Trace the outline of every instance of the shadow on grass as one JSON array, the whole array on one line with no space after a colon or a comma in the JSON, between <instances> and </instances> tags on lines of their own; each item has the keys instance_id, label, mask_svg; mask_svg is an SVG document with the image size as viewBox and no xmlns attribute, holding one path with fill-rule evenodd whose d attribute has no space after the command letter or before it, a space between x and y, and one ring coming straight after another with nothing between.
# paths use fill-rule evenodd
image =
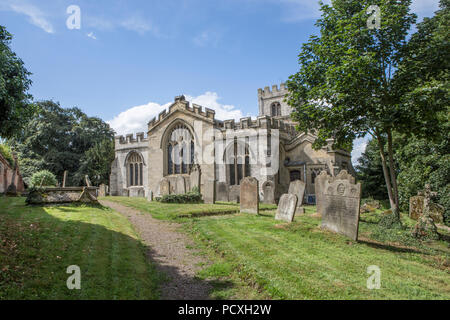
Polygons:
<instances>
[{"instance_id":1,"label":"shadow on grass","mask_svg":"<svg viewBox=\"0 0 450 320\"><path fill-rule=\"evenodd\" d=\"M201 291L190 285L198 282L205 288L212 288L214 284L182 273L179 269L159 263L160 258L154 250L133 237L118 231L111 230L100 224L81 222L76 220L62 220L47 212L53 208L65 213L73 212L78 216L83 214L78 208L108 211L112 210L101 205L65 204L57 206L25 206L24 199L0 197L0 299L59 299L63 300L80 299L158 299L165 286L175 285L164 298L169 299L210 299L209 290ZM66 272L70 265L79 265L81 273L81 290L69 290L66 283L69 276ZM168 275L173 281L167 281L164 275ZM115 220L104 220L109 224ZM103 214L99 212L100 223ZM225 281L221 285L231 285ZM120 229L121 225L113 225Z\"/></svg>"},{"instance_id":2,"label":"shadow on grass","mask_svg":"<svg viewBox=\"0 0 450 320\"><path fill-rule=\"evenodd\" d=\"M364 244L370 247L377 249L387 250L392 252L405 253L416 253L427 254L421 250L413 248L404 247L396 246L388 244L380 243L371 241L367 239L358 239L358 243Z\"/></svg>"}]
</instances>

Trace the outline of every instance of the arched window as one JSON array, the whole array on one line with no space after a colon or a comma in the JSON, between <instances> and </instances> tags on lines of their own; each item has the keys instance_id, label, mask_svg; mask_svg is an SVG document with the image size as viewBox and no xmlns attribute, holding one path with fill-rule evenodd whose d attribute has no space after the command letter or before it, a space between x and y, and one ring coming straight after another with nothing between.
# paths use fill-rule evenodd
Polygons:
<instances>
[{"instance_id":1,"label":"arched window","mask_svg":"<svg viewBox=\"0 0 450 320\"><path fill-rule=\"evenodd\" d=\"M143 160L141 156L136 152L132 152L128 157L127 162L127 167L128 185L131 186L142 186L143 184Z\"/></svg>"},{"instance_id":2,"label":"arched window","mask_svg":"<svg viewBox=\"0 0 450 320\"><path fill-rule=\"evenodd\" d=\"M279 102L275 102L271 104L271 115L274 116L281 116L281 104Z\"/></svg>"},{"instance_id":3,"label":"arched window","mask_svg":"<svg viewBox=\"0 0 450 320\"><path fill-rule=\"evenodd\" d=\"M169 139L167 146L167 174L188 174L191 170L194 163L194 155L195 149L193 137L189 129L183 124L177 124L172 130L170 134Z\"/></svg>"},{"instance_id":4,"label":"arched window","mask_svg":"<svg viewBox=\"0 0 450 320\"><path fill-rule=\"evenodd\" d=\"M237 139L235 139L233 144L229 145L226 151L226 164L228 165L229 181L229 185L239 185L242 178L252 175L251 174L250 157L248 143L244 145L237 142Z\"/></svg>"}]
</instances>

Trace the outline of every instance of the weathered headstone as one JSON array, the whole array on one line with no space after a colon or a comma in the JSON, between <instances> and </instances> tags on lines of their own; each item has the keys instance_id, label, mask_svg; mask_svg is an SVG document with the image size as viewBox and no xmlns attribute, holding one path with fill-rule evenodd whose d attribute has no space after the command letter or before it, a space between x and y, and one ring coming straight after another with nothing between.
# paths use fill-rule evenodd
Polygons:
<instances>
[{"instance_id":1,"label":"weathered headstone","mask_svg":"<svg viewBox=\"0 0 450 320\"><path fill-rule=\"evenodd\" d=\"M298 199L296 195L294 194L283 194L280 199L275 217L276 220L282 220L288 222L292 222L294 219L295 214L297 206Z\"/></svg>"},{"instance_id":2,"label":"weathered headstone","mask_svg":"<svg viewBox=\"0 0 450 320\"><path fill-rule=\"evenodd\" d=\"M203 196L204 203L209 204L214 204L216 200L216 181L214 180L206 180L204 184L204 188L202 192Z\"/></svg>"},{"instance_id":3,"label":"weathered headstone","mask_svg":"<svg viewBox=\"0 0 450 320\"><path fill-rule=\"evenodd\" d=\"M333 182L325 181L323 210L322 217L322 227L335 232L343 234L356 241L358 237L360 207L361 183L354 184L347 180L343 180L335 179Z\"/></svg>"},{"instance_id":4,"label":"weathered headstone","mask_svg":"<svg viewBox=\"0 0 450 320\"><path fill-rule=\"evenodd\" d=\"M154 201L153 200L153 192L152 190L148 190L147 195L147 200L150 202Z\"/></svg>"},{"instance_id":5,"label":"weathered headstone","mask_svg":"<svg viewBox=\"0 0 450 320\"><path fill-rule=\"evenodd\" d=\"M101 197L105 197L106 195L106 186L105 184L101 184L99 187L99 189L98 196Z\"/></svg>"},{"instance_id":6,"label":"weathered headstone","mask_svg":"<svg viewBox=\"0 0 450 320\"><path fill-rule=\"evenodd\" d=\"M253 177L246 177L241 180L240 187L240 211L245 213L258 214L259 212L259 184L257 179Z\"/></svg>"},{"instance_id":7,"label":"weathered headstone","mask_svg":"<svg viewBox=\"0 0 450 320\"><path fill-rule=\"evenodd\" d=\"M300 206L302 206L305 190L306 185L303 181L299 180L295 180L295 181L290 182L288 193L296 195L298 200L297 203L296 213L298 214L302 214L305 212L303 207Z\"/></svg>"},{"instance_id":8,"label":"weathered headstone","mask_svg":"<svg viewBox=\"0 0 450 320\"><path fill-rule=\"evenodd\" d=\"M66 170L64 171L63 180L62 187L64 188L66 187L67 179L68 171Z\"/></svg>"},{"instance_id":9,"label":"weathered headstone","mask_svg":"<svg viewBox=\"0 0 450 320\"><path fill-rule=\"evenodd\" d=\"M315 182L316 209L317 213L323 214L324 210L324 204L325 198L324 194L326 180L330 183L336 180L346 180L355 185L355 178L351 175L345 170L340 171L337 176L333 177L327 174L328 173L324 170L316 177Z\"/></svg>"},{"instance_id":10,"label":"weathered headstone","mask_svg":"<svg viewBox=\"0 0 450 320\"><path fill-rule=\"evenodd\" d=\"M198 166L194 166L192 171L190 175L190 190L194 189L195 188L200 189L200 168L199 170Z\"/></svg>"},{"instance_id":11,"label":"weathered headstone","mask_svg":"<svg viewBox=\"0 0 450 320\"><path fill-rule=\"evenodd\" d=\"M439 235L437 231L437 228L431 216L431 211L430 207L432 203L430 198L438 193L431 191L431 187L428 183L425 186L423 201L423 211L416 225L413 230L412 235L417 238L435 239L439 239Z\"/></svg>"},{"instance_id":12,"label":"weathered headstone","mask_svg":"<svg viewBox=\"0 0 450 320\"><path fill-rule=\"evenodd\" d=\"M170 193L170 184L168 179L164 178L160 181L159 185L160 189L160 195L162 196L171 194Z\"/></svg>"},{"instance_id":13,"label":"weathered headstone","mask_svg":"<svg viewBox=\"0 0 450 320\"><path fill-rule=\"evenodd\" d=\"M409 209L409 217L414 220L418 220L423 213L424 196L418 195L410 198ZM430 215L435 223L443 223L444 218L443 216L445 211L444 207L438 204L434 203L429 203L430 211Z\"/></svg>"},{"instance_id":14,"label":"weathered headstone","mask_svg":"<svg viewBox=\"0 0 450 320\"><path fill-rule=\"evenodd\" d=\"M185 194L186 192L186 187L185 180L183 176L177 176L176 180L175 189L175 194Z\"/></svg>"},{"instance_id":15,"label":"weathered headstone","mask_svg":"<svg viewBox=\"0 0 450 320\"><path fill-rule=\"evenodd\" d=\"M227 183L225 182L217 182L216 187L216 200L219 201L228 202L229 200L229 187Z\"/></svg>"},{"instance_id":16,"label":"weathered headstone","mask_svg":"<svg viewBox=\"0 0 450 320\"><path fill-rule=\"evenodd\" d=\"M87 187L91 187L92 185L88 175L85 175L85 179L86 185Z\"/></svg>"},{"instance_id":17,"label":"weathered headstone","mask_svg":"<svg viewBox=\"0 0 450 320\"><path fill-rule=\"evenodd\" d=\"M263 203L270 204L274 204L275 202L275 184L271 181L265 181L262 186L263 194Z\"/></svg>"},{"instance_id":18,"label":"weathered headstone","mask_svg":"<svg viewBox=\"0 0 450 320\"><path fill-rule=\"evenodd\" d=\"M81 193L80 197L78 198L78 202L87 203L98 203L98 201L96 197L90 192L89 192L88 188L84 187L83 186L83 190Z\"/></svg>"}]
</instances>

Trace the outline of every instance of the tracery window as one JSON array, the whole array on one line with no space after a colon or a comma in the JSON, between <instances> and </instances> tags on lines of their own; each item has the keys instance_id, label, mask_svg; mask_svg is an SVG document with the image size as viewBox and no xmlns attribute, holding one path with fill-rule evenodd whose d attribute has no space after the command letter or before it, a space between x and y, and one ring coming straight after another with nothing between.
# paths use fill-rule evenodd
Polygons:
<instances>
[{"instance_id":1,"label":"tracery window","mask_svg":"<svg viewBox=\"0 0 450 320\"><path fill-rule=\"evenodd\" d=\"M281 104L279 102L275 102L271 104L271 115L274 116L281 116Z\"/></svg>"},{"instance_id":2,"label":"tracery window","mask_svg":"<svg viewBox=\"0 0 450 320\"><path fill-rule=\"evenodd\" d=\"M228 147L227 150L226 155L229 174L229 185L240 185L240 182L243 177L251 176L250 156L248 144L247 142L244 147L244 145L237 142L237 139L235 139L233 144Z\"/></svg>"},{"instance_id":3,"label":"tracery window","mask_svg":"<svg viewBox=\"0 0 450 320\"><path fill-rule=\"evenodd\" d=\"M128 156L127 163L127 175L128 185L131 186L142 186L143 184L143 160L141 156L137 152L133 152Z\"/></svg>"},{"instance_id":4,"label":"tracery window","mask_svg":"<svg viewBox=\"0 0 450 320\"><path fill-rule=\"evenodd\" d=\"M167 172L169 175L174 174L187 174L191 171L194 161L195 147L193 137L189 129L183 124L178 124L172 129L167 146Z\"/></svg>"}]
</instances>

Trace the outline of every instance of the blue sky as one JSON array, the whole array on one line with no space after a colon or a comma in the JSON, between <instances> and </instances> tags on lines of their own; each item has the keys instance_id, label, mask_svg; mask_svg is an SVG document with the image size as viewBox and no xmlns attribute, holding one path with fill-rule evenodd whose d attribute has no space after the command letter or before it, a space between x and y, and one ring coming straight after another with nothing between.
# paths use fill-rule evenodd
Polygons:
<instances>
[{"instance_id":1,"label":"blue sky","mask_svg":"<svg viewBox=\"0 0 450 320\"><path fill-rule=\"evenodd\" d=\"M257 114L257 89L284 81L298 69L297 56L301 45L316 31L314 23L319 15L318 6L315 0L134 0L81 0L0 0L0 21L14 36L12 47L32 73L33 86L30 91L36 100L53 99L65 107L77 106L91 116L98 116L108 121L118 133L144 131L146 122L170 103L176 95L185 94L190 100L216 110L218 118L225 119ZM438 0L414 0L413 9L420 17L429 16L438 8ZM67 9L71 5L77 5L81 10L81 29L70 30L66 27ZM365 139L355 142L354 161L365 146Z\"/></svg>"}]
</instances>

